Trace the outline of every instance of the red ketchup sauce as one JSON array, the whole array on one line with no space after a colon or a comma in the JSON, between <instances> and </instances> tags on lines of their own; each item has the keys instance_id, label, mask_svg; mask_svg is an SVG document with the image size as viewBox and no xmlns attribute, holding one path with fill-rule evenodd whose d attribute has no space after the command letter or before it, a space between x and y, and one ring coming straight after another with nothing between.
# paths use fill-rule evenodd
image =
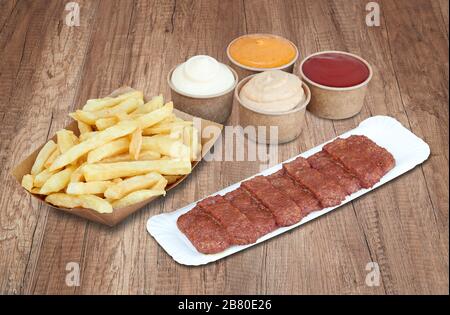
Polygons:
<instances>
[{"instance_id":1,"label":"red ketchup sauce","mask_svg":"<svg viewBox=\"0 0 450 315\"><path fill-rule=\"evenodd\" d=\"M340 87L342 88L354 86L364 82L369 76L369 68L361 60L349 55L337 53L323 53L309 58L303 63L302 70L304 75L313 82L330 87Z\"/></svg>"}]
</instances>

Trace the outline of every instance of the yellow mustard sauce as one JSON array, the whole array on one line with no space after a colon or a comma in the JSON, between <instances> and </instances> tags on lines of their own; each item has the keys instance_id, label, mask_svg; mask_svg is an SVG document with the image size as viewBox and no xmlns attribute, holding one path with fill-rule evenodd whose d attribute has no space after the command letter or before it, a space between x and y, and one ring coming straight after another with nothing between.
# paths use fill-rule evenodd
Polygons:
<instances>
[{"instance_id":1,"label":"yellow mustard sauce","mask_svg":"<svg viewBox=\"0 0 450 315\"><path fill-rule=\"evenodd\" d=\"M233 60L242 65L255 68L276 68L290 63L296 56L296 48L287 40L279 37L267 35L248 35L237 39L229 46L229 54Z\"/></svg>"}]
</instances>

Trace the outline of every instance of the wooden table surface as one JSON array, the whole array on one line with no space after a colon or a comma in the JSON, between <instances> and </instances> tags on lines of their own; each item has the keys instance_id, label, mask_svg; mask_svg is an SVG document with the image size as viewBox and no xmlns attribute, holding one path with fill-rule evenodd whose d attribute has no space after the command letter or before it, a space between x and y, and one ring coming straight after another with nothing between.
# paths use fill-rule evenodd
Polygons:
<instances>
[{"instance_id":1,"label":"wooden table surface","mask_svg":"<svg viewBox=\"0 0 450 315\"><path fill-rule=\"evenodd\" d=\"M297 294L301 293L362 294L421 294L449 292L449 142L448 2L427 0L378 1L381 11L381 26L368 27L365 22L367 1L256 1L221 0L189 1L75 0L81 7L80 26L68 27L65 22L65 1L1 0L0 5L0 157L1 161L0 232L0 293L17 294L72 294ZM272 33L285 36L297 44L302 56L321 50L344 50L361 55L372 64L374 71L362 112L353 118L340 121L322 120L308 113L306 119L307 127L297 140L279 147L280 162L357 126L359 122L373 115L393 116L431 146L431 155L427 162L403 176L323 217L265 243L207 266L191 268L176 264L145 231L145 223L150 216L176 209L258 172L260 162L202 162L189 178L165 198L142 209L113 229L53 210L28 196L15 182L10 173L13 167L39 145L70 121L67 114L82 105L87 99L102 96L123 85L130 85L150 95L161 93L170 98L165 76L172 66L195 54L209 54L226 63L225 47L236 36L256 32ZM372 261L379 263L381 281L379 286L366 286L366 264ZM66 265L70 262L79 263L81 282L79 286L66 286ZM238 118L234 111L228 124L237 124Z\"/></svg>"}]
</instances>

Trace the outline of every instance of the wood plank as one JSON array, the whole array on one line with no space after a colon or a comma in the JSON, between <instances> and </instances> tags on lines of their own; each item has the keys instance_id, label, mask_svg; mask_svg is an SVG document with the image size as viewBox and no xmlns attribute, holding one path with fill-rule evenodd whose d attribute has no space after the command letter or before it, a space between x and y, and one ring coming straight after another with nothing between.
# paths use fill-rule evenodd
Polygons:
<instances>
[{"instance_id":1,"label":"wood plank","mask_svg":"<svg viewBox=\"0 0 450 315\"><path fill-rule=\"evenodd\" d=\"M267 243L270 260L266 267L265 273L267 293L344 293L383 292L382 288L370 289L364 285L365 273L365 266L371 260L369 251L351 205L347 205L330 215L322 218L275 240ZM319 3L291 1L263 2L253 2L245 1L248 33L272 33L281 35L292 40L298 45L302 57L319 49L325 49L329 47L319 47L323 43L328 43L322 38L327 38L331 35L318 27L311 16L318 13L325 14L318 10ZM331 121L319 119L307 112L306 122L307 126L300 137L296 140L280 147L281 156L282 160L304 151L328 140L336 135ZM335 41L338 46L340 41Z\"/></svg>"},{"instance_id":2,"label":"wood plank","mask_svg":"<svg viewBox=\"0 0 450 315\"><path fill-rule=\"evenodd\" d=\"M423 227L422 233L414 229L408 231L421 241L421 244L413 244L411 250L422 255L424 259L419 261L415 255L414 259L416 272L423 272L422 277L427 280L421 281L423 292L448 293L448 253L449 233L448 229L449 195L449 176L448 154L449 132L448 127L449 115L448 104L449 100L448 89L449 78L448 67L448 29L446 34L440 31L440 19L433 10L433 1L420 2L413 6L409 1L403 1L395 4L387 2L386 26L389 31L387 39L392 50L393 65L396 74L401 97L412 131L427 142L430 146L431 155L428 161L420 168L415 171L424 179L418 182L424 184L417 190L409 189L409 204L422 205L415 209L419 218L423 220L416 225ZM417 191L425 190L422 198L416 202L415 198L419 198ZM402 55L395 54L394 51L401 51ZM406 18L414 14L414 19ZM413 179L412 184L419 184ZM400 9L404 14L398 15Z\"/></svg>"},{"instance_id":3,"label":"wood plank","mask_svg":"<svg viewBox=\"0 0 450 315\"><path fill-rule=\"evenodd\" d=\"M79 2L80 8L80 26L68 27L60 17L60 13L66 13L64 4L59 5L55 11L54 18L47 26L48 34L45 41L42 55L45 59L41 60L42 71L47 76L38 80L54 83L54 88L50 89L46 88L42 90L57 91L58 98L50 99L48 104L54 122L49 132L49 137L69 122L68 114L72 109L80 84L80 79L85 63L85 58L91 36L91 25L95 18L97 8L97 4L85 1ZM47 207L40 205L42 209L49 210L42 230L35 238L36 250L32 252L28 263L26 277L24 283L24 292L29 293L38 293L42 294L48 292L73 293L75 288L67 286L65 282L66 268L67 263L77 261L77 252L81 252L83 231L79 229L87 223L80 219L67 220L67 215L51 210ZM53 273L53 277L48 276Z\"/></svg>"},{"instance_id":4,"label":"wood plank","mask_svg":"<svg viewBox=\"0 0 450 315\"><path fill-rule=\"evenodd\" d=\"M0 150L2 188L0 202L0 284L0 293L113 294L285 294L311 293L358 294L448 293L448 191L449 185L448 148L448 1L379 1L381 9L381 27L366 27L364 1L257 0L237 1L205 0L99 1L77 0L81 8L81 26L70 28L64 24L64 1L9 1L0 2ZM305 130L297 140L278 147L278 163L352 128L371 115L391 115L430 144L432 155L425 164L387 185L320 219L286 234L215 263L197 268L181 266L174 262L146 232L145 225L149 216L174 210L249 176L266 167L261 161L242 161L202 162L188 179L165 198L157 201L131 216L116 228L109 228L52 210L27 197L9 174L13 166L69 120L67 113L81 106L87 99L102 96L123 85L129 85L142 90L148 95L163 93L167 100L171 96L165 77L171 67L196 54L209 54L227 63L225 48L231 40L241 34L263 32L281 34L297 43L302 57L316 51L328 49L346 50L361 55L373 65L374 71L363 109L359 115L343 121L324 120L307 113ZM366 265L370 261L377 261L381 270L381 287L369 287L365 285ZM81 269L81 287L68 287L65 283L67 262L78 262ZM228 125L237 125L240 119L234 110Z\"/></svg>"},{"instance_id":5,"label":"wood plank","mask_svg":"<svg viewBox=\"0 0 450 315\"><path fill-rule=\"evenodd\" d=\"M118 10L118 3L114 4L109 1L105 1L100 3L92 2L84 4L80 2L81 12L81 27L85 30L79 33L84 36L69 49L77 53L81 60L72 60L78 72L76 84L73 89L75 101L65 102L65 111L62 116L67 117L67 113L75 108L81 106L91 92L96 96L103 95L99 92L91 90L99 86L105 89L108 93L122 84L120 81L121 77L122 63L110 64L108 59L103 58L92 60L91 56L103 56L102 49L111 49L110 45L114 45L113 50L118 53L120 47L125 47L126 34L130 19L126 17L127 7L123 6ZM34 293L49 293L53 292L66 293L74 293L76 288L66 286L64 279L67 273L65 269L68 262L80 263L82 277L83 275L83 262L85 243L85 238L88 234L87 227L87 221L57 212L52 210L49 214L42 243L40 256L31 281L30 290ZM124 32L116 31L108 33L116 27ZM131 17L132 6L130 4L128 12ZM52 277L47 277L50 271L54 273ZM61 251L55 251L55 248L61 248ZM95 15L100 12L105 15ZM110 34L109 39L105 34Z\"/></svg>"},{"instance_id":6,"label":"wood plank","mask_svg":"<svg viewBox=\"0 0 450 315\"><path fill-rule=\"evenodd\" d=\"M22 1L17 3L7 20L1 33L0 42L2 53L0 60L1 73L1 139L1 159L3 167L0 172L0 176L3 182L0 203L1 215L0 239L2 260L0 264L2 275L0 282L0 291L7 293L21 293L26 285L26 268L34 253L39 252L39 242L46 219L47 209L24 195L23 191L9 174L14 165L31 152L48 137L53 122L52 118L59 116L57 104L70 101L70 90L67 94L62 85L70 87L74 76L65 78L56 72L51 79L49 74L55 69L49 68L51 56L46 46L53 33L46 27L52 24L57 25L59 19L55 13L63 9L58 2L47 3ZM54 50L55 58L68 57L67 51L59 55ZM67 66L62 64L56 70L60 71ZM69 69L76 74L77 68Z\"/></svg>"},{"instance_id":7,"label":"wood plank","mask_svg":"<svg viewBox=\"0 0 450 315\"><path fill-rule=\"evenodd\" d=\"M436 228L426 187L426 183L419 168L390 185L368 195L354 203L358 220L364 229L367 240L375 260L379 263L386 293L420 293L429 292L430 286L440 279L430 279L429 283L415 281L414 276L408 270L414 269L418 272L428 273L429 269L425 266L432 265L442 271L445 266L441 261L441 251L439 247L430 248L429 252L417 254L416 247L424 247L429 248L426 244L435 243L437 235L433 233L427 233L428 239L418 238L414 235L425 233ZM365 119L368 115L385 114L395 117L409 128L410 124L399 92L396 75L393 70L390 47L384 42L388 31L384 28L369 28L365 26L364 15L357 14L364 11L363 3L351 3L340 1L328 6L317 6L317 11L312 15L331 15L333 19L325 20L316 26L319 33L336 34L324 37L324 45L318 50L324 50L341 41L346 50L363 56L376 66L374 78L369 89L366 104L368 108L352 119L334 122L334 127L338 134L355 127L359 121ZM407 223L403 217L397 219L394 215L398 211L408 218ZM419 271L418 266L412 266L419 260L423 269ZM411 202L422 206L411 210ZM434 287L438 290L445 288L445 280L441 287ZM407 200L402 199L404 195L409 195ZM381 231L382 227L388 227Z\"/></svg>"},{"instance_id":8,"label":"wood plank","mask_svg":"<svg viewBox=\"0 0 450 315\"><path fill-rule=\"evenodd\" d=\"M88 225L84 255L82 286L78 289L77 293L127 294L131 293L138 294L149 293L145 285L148 274L144 272L144 266L155 265L153 259L156 255L156 248L152 248L148 245L149 237L145 229L145 223L149 213L143 209L138 213L133 215L114 229L107 228L97 225ZM105 70L105 74L112 72L117 79L111 82L117 85L129 85L142 90L148 95L157 94L158 92L164 64L161 60L167 47L165 43L171 21L173 10L173 3L153 1L151 2L130 2L126 10L127 14L122 13L117 17L124 22L116 31L117 47L111 48L112 52L119 50L121 54L109 54L107 60L102 60L101 54L92 54L91 60L92 64L113 65ZM162 206L162 201L156 201L146 208L157 212ZM100 76L97 83L104 88L108 88L108 84ZM93 70L87 77L93 79L98 78ZM102 15L105 21L110 20L108 15ZM153 269L148 272L154 275ZM109 89L116 88L110 85ZM121 6L122 2L116 4Z\"/></svg>"}]
</instances>

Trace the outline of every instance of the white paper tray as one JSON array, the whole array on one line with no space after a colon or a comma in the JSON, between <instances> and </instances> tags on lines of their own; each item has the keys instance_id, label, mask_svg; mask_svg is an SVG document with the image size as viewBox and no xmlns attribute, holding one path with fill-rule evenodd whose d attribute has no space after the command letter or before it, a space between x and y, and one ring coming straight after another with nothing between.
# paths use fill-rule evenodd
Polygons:
<instances>
[{"instance_id":1,"label":"white paper tray","mask_svg":"<svg viewBox=\"0 0 450 315\"><path fill-rule=\"evenodd\" d=\"M429 146L421 139L408 130L392 117L384 116L375 116L362 121L358 127L343 134L339 137L345 138L351 135L365 135L379 145L387 149L395 158L396 166L388 173L371 189L363 189L347 197L341 205L345 204L363 195L410 170L427 159L430 153ZM333 210L340 206L328 208L313 212L294 225L280 228L258 239L256 243L242 246L232 246L220 253L207 255L198 252L183 233L178 229L176 224L178 217L192 209L196 205L196 201L173 212L157 215L150 218L147 223L147 230L161 246L176 262L186 265L202 265L225 257L267 240L310 221ZM296 156L284 162L292 160L299 156L307 157L321 150L325 143ZM282 168L282 162L253 176L272 174ZM239 187L241 182L238 182L212 195L223 195Z\"/></svg>"}]
</instances>

